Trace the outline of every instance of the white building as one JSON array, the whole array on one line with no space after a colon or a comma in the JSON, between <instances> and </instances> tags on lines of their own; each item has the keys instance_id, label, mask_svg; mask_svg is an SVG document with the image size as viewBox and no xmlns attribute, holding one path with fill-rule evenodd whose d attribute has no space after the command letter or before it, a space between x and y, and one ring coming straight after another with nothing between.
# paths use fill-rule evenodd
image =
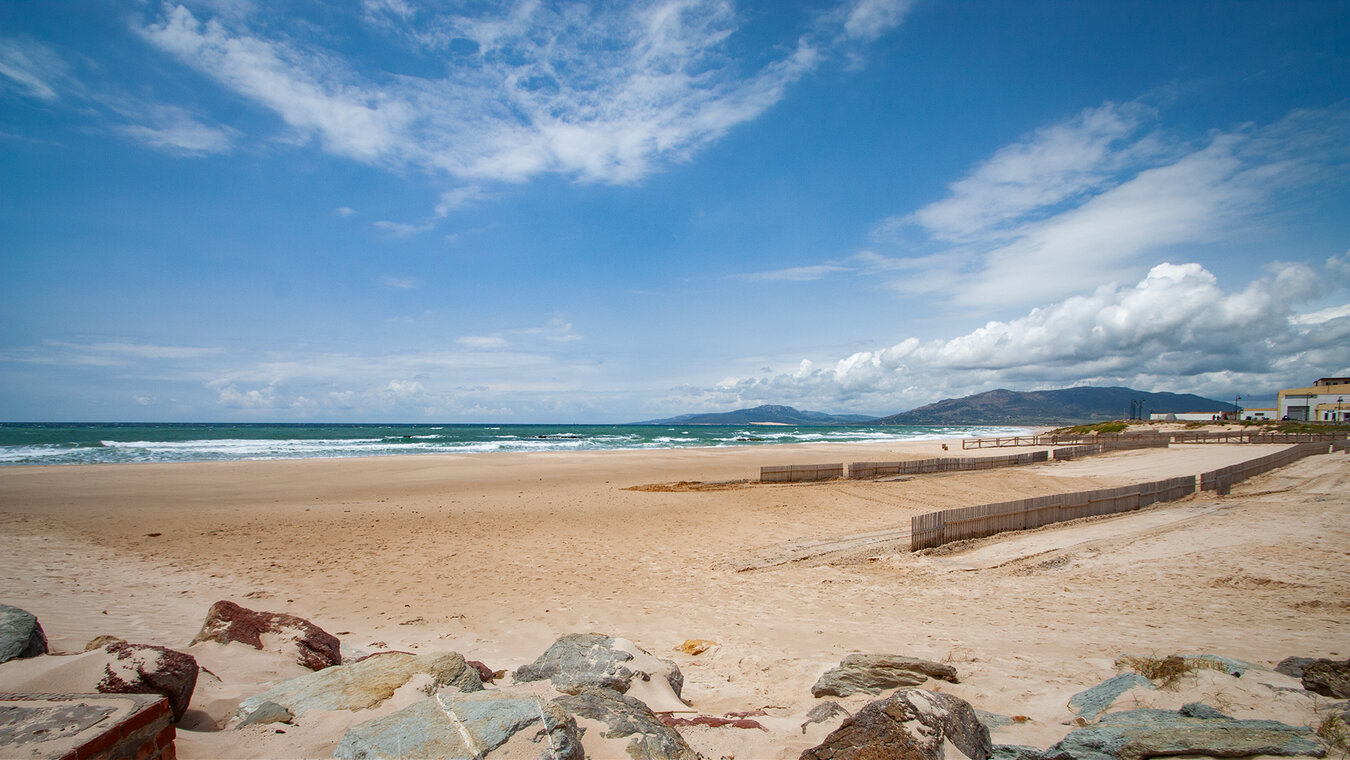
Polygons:
<instances>
[{"instance_id":1,"label":"white building","mask_svg":"<svg viewBox=\"0 0 1350 760\"><path fill-rule=\"evenodd\" d=\"M1157 421L1216 421L1231 418L1232 411L1217 411L1194 412L1154 412L1150 414L1150 420Z\"/></svg>"},{"instance_id":2,"label":"white building","mask_svg":"<svg viewBox=\"0 0 1350 760\"><path fill-rule=\"evenodd\" d=\"M1286 389L1278 392L1278 411L1281 419L1308 421L1350 421L1350 377L1318 379L1311 387Z\"/></svg>"}]
</instances>

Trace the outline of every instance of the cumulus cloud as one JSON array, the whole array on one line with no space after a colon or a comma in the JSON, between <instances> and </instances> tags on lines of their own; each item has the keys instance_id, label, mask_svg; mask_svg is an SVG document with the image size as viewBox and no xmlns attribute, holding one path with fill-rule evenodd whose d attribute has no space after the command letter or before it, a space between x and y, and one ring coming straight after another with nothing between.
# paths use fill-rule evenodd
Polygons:
<instances>
[{"instance_id":1,"label":"cumulus cloud","mask_svg":"<svg viewBox=\"0 0 1350 760\"><path fill-rule=\"evenodd\" d=\"M1266 390L1309 379L1297 373L1340 371L1350 350L1350 318L1342 306L1307 314L1296 313L1296 305L1329 296L1337 285L1327 274L1345 265L1350 255L1331 257L1321 268L1297 263L1273 263L1268 274L1237 291L1224 291L1213 274L1197 263L1156 265L1135 286L1102 286L1090 294L1070 297L1009 321L994 321L961 337L924 343L914 338L819 365L806 360L792 371L771 376L726 379L712 391L724 404L803 401L840 408L899 410L949 395L963 395L1002 386L1042 388L1087 383L1197 392L1226 392L1235 387Z\"/></svg>"},{"instance_id":2,"label":"cumulus cloud","mask_svg":"<svg viewBox=\"0 0 1350 760\"><path fill-rule=\"evenodd\" d=\"M342 53L282 32L276 19L249 22L238 14L215 16L171 3L139 30L146 40L231 90L275 112L299 135L317 140L325 151L366 163L399 169L414 167L447 174L460 185L443 196L438 215L482 195L478 181L520 181L548 172L603 183L632 183L668 162L680 162L739 124L755 119L780 100L786 88L829 56L829 48L871 40L900 23L907 0L855 0L845 5L832 35L810 30L756 69L748 71L731 44L740 22L729 0L670 0L595 6L543 4L526 0L485 9L480 16L403 0L370 0L361 7L365 24L447 72L443 77L376 74L357 70Z\"/></svg>"},{"instance_id":3,"label":"cumulus cloud","mask_svg":"<svg viewBox=\"0 0 1350 760\"><path fill-rule=\"evenodd\" d=\"M1213 131L1197 142L1154 129L1155 112L1137 103L1107 103L1035 131L1003 147L948 186L946 195L916 210L877 221L869 235L873 246L848 260L857 275L877 276L900 293L932 293L963 307L1023 306L1063 297L1101 283L1135 280L1146 264L1181 246L1209 245L1240 239L1263 229L1276 202L1344 169L1350 155L1350 112L1341 107L1293 111L1272 124Z\"/></svg>"}]
</instances>

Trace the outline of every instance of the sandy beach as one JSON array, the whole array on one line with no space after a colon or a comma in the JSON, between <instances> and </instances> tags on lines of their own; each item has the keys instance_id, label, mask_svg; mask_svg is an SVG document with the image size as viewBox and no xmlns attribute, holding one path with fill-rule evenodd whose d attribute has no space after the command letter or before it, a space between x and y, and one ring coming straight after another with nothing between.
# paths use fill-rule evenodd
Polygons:
<instances>
[{"instance_id":1,"label":"sandy beach","mask_svg":"<svg viewBox=\"0 0 1350 760\"><path fill-rule=\"evenodd\" d=\"M939 686L984 710L1030 719L995 731L994 742L1049 746L1068 732L1067 697L1116 674L1111 662L1120 654L1211 653L1269 666L1290 655L1345 658L1350 652L1345 580L1350 554L1350 455L1316 456L1238 485L1228 497L1204 493L1130 514L1071 523L918 555L907 551L910 516L932 510L1194 474L1280 450L1281 446L1196 445L1128 452L993 471L792 485L750 483L763 465L995 454L925 441L913 443L280 461L0 468L0 546L5 602L36 614L56 651L78 652L98 634L184 649L212 603L225 598L258 610L295 613L340 636L345 658L388 648L421 653L450 650L508 671L531 662L563 633L597 632L620 636L680 665L691 710L710 715L763 709L765 730L695 727L680 730L692 747L710 758L795 758L834 726L801 728L816 677L851 653L902 654L950 663L962 681ZM294 675L261 669L199 686L193 713L179 726L179 757L328 757L342 735L331 721L291 727L282 736L266 725L216 732L210 718L269 677ZM1229 714L1306 724L1314 715L1310 699L1229 686ZM675 650L686 639L709 639L719 645L695 657ZM211 670L228 670L235 655L221 651ZM858 695L842 701L851 712L871 699Z\"/></svg>"}]
</instances>

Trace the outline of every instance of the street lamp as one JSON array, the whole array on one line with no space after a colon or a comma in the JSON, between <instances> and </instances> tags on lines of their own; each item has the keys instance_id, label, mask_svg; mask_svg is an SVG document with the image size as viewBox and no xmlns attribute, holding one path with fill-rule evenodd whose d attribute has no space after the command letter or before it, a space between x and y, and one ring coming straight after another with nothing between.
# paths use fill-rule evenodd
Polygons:
<instances>
[{"instance_id":1,"label":"street lamp","mask_svg":"<svg viewBox=\"0 0 1350 760\"><path fill-rule=\"evenodd\" d=\"M1241 417L1241 408L1239 404L1241 397L1240 395L1235 395L1234 409L1235 419L1236 420L1240 421Z\"/></svg>"}]
</instances>

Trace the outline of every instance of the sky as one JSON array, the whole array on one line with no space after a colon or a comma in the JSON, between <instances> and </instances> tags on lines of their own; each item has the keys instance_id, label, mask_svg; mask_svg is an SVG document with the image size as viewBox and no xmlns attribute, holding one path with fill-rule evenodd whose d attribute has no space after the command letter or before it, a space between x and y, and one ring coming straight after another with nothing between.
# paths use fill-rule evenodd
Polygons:
<instances>
[{"instance_id":1,"label":"sky","mask_svg":"<svg viewBox=\"0 0 1350 760\"><path fill-rule=\"evenodd\" d=\"M1271 404L1276 390L1350 372L1350 2L876 0L567 2L219 0L0 0L0 421L621 422L774 403L821 411L883 415L986 390L1112 385Z\"/></svg>"}]
</instances>

